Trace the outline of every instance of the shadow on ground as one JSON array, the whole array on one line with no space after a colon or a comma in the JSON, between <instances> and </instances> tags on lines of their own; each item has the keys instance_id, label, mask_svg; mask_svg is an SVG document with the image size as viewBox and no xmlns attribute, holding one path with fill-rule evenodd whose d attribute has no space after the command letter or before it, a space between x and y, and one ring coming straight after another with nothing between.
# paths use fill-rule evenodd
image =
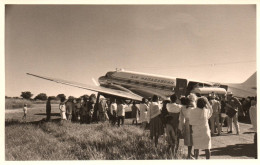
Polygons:
<instances>
[{"instance_id":1,"label":"shadow on ground","mask_svg":"<svg viewBox=\"0 0 260 165\"><path fill-rule=\"evenodd\" d=\"M51 116L60 116L60 113L51 113ZM46 113L38 113L36 114L33 115L39 115L46 116Z\"/></svg>"},{"instance_id":2,"label":"shadow on ground","mask_svg":"<svg viewBox=\"0 0 260 165\"><path fill-rule=\"evenodd\" d=\"M257 152L257 147L256 145L252 143L253 144L241 144L229 145L225 147L215 148L211 149L211 155L214 156L224 156L229 155L229 156L234 158L235 157L249 157L253 159L256 158ZM200 155L205 157L205 154L202 155Z\"/></svg>"}]
</instances>

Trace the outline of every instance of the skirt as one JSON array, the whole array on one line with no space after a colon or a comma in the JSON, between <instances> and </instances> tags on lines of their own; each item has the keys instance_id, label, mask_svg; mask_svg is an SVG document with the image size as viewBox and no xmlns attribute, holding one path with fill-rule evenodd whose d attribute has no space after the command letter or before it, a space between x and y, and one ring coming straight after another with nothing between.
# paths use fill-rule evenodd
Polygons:
<instances>
[{"instance_id":1,"label":"skirt","mask_svg":"<svg viewBox=\"0 0 260 165\"><path fill-rule=\"evenodd\" d=\"M66 120L66 116L65 112L60 112L61 118L61 119Z\"/></svg>"},{"instance_id":2,"label":"skirt","mask_svg":"<svg viewBox=\"0 0 260 165\"><path fill-rule=\"evenodd\" d=\"M152 138L156 136L159 137L159 136L164 134L164 128L161 120L160 115L157 116L151 119L150 124L150 137Z\"/></svg>"},{"instance_id":3,"label":"skirt","mask_svg":"<svg viewBox=\"0 0 260 165\"><path fill-rule=\"evenodd\" d=\"M191 130L191 126L189 124L189 120L186 120L185 123L183 130L184 129L183 135L184 137L184 145L187 146L192 146L193 144Z\"/></svg>"},{"instance_id":4,"label":"skirt","mask_svg":"<svg viewBox=\"0 0 260 165\"><path fill-rule=\"evenodd\" d=\"M211 147L211 138L209 126L193 125L192 127L192 131L193 143L194 149L210 149Z\"/></svg>"}]
</instances>

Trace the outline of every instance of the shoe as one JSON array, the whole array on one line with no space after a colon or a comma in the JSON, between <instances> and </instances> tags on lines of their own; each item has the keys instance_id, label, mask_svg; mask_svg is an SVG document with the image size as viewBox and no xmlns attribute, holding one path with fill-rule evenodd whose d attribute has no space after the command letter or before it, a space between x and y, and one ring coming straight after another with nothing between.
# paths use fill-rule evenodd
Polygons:
<instances>
[{"instance_id":1,"label":"shoe","mask_svg":"<svg viewBox=\"0 0 260 165\"><path fill-rule=\"evenodd\" d=\"M241 133L237 132L236 135L239 135Z\"/></svg>"},{"instance_id":2,"label":"shoe","mask_svg":"<svg viewBox=\"0 0 260 165\"><path fill-rule=\"evenodd\" d=\"M230 133L234 133L231 131L227 132Z\"/></svg>"},{"instance_id":3,"label":"shoe","mask_svg":"<svg viewBox=\"0 0 260 165\"><path fill-rule=\"evenodd\" d=\"M188 157L186 158L188 159L194 160L196 159L192 156Z\"/></svg>"},{"instance_id":4,"label":"shoe","mask_svg":"<svg viewBox=\"0 0 260 165\"><path fill-rule=\"evenodd\" d=\"M218 133L217 136L220 136L222 134Z\"/></svg>"}]
</instances>

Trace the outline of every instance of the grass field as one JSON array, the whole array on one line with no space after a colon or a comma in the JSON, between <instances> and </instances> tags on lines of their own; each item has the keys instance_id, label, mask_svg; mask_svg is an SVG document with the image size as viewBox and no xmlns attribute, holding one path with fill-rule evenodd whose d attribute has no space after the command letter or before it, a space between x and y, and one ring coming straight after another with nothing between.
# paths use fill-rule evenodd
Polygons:
<instances>
[{"instance_id":1,"label":"grass field","mask_svg":"<svg viewBox=\"0 0 260 165\"><path fill-rule=\"evenodd\" d=\"M93 124L88 125L76 123L60 122L60 117L58 104L52 104L51 122L43 122L46 117L46 108L45 104L34 104L33 108L28 108L27 123L22 122L23 113L22 109L10 110L5 110L5 156L6 160L89 160L118 159L122 160L133 159L174 159L171 154L166 154L166 149L167 145L163 136L159 140L159 144L157 150L154 146L153 143L149 138L149 131L141 129L140 126L131 125L131 119L127 119L123 127L112 126L107 123ZM256 152L256 147L253 143L254 132L250 131L251 125L246 123L240 123L241 134L238 137L235 133L231 134L226 133L227 128L224 126L222 135L212 137L211 159L254 159ZM181 138L178 154L176 159L185 159L187 152L187 147L185 147ZM205 159L204 151L201 151L199 159Z\"/></svg>"},{"instance_id":2,"label":"grass field","mask_svg":"<svg viewBox=\"0 0 260 165\"><path fill-rule=\"evenodd\" d=\"M166 145L165 140L162 136L159 141L159 147L155 148L149 137L149 131L145 131L138 126L129 125L127 124L121 127L112 126L108 123L98 124L93 124L89 125L76 123L70 123L66 121L62 122L55 120L52 122L45 122L23 123L17 120L7 120L6 123L5 135L6 141L6 160L90 160L114 160L114 159L118 160L153 159L173 159L172 153L166 153ZM182 147L180 147L177 157L177 159L183 159Z\"/></svg>"},{"instance_id":3,"label":"grass field","mask_svg":"<svg viewBox=\"0 0 260 165\"><path fill-rule=\"evenodd\" d=\"M32 101L24 99L16 99L12 98L8 98L6 99L5 100L5 108L8 109L12 109L23 108L24 104L27 104L27 107L32 107L33 103Z\"/></svg>"},{"instance_id":4,"label":"grass field","mask_svg":"<svg viewBox=\"0 0 260 165\"><path fill-rule=\"evenodd\" d=\"M27 108L28 106L29 108L34 106L36 104L46 104L46 101L36 100L38 101L30 100L23 99L11 98L6 98L5 101L5 109L14 109L23 108L24 104L27 104ZM58 100L52 100L51 102L54 104L58 104L61 102Z\"/></svg>"}]
</instances>

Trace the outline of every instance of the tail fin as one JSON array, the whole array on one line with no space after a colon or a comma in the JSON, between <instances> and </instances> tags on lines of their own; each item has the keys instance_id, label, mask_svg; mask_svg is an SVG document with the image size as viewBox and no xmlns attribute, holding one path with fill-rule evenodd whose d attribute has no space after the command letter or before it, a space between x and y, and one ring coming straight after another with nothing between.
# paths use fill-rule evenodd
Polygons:
<instances>
[{"instance_id":1,"label":"tail fin","mask_svg":"<svg viewBox=\"0 0 260 165\"><path fill-rule=\"evenodd\" d=\"M256 86L256 80L257 82L256 77L256 71L254 74L249 77L246 81L242 83L242 85L249 86Z\"/></svg>"}]
</instances>

